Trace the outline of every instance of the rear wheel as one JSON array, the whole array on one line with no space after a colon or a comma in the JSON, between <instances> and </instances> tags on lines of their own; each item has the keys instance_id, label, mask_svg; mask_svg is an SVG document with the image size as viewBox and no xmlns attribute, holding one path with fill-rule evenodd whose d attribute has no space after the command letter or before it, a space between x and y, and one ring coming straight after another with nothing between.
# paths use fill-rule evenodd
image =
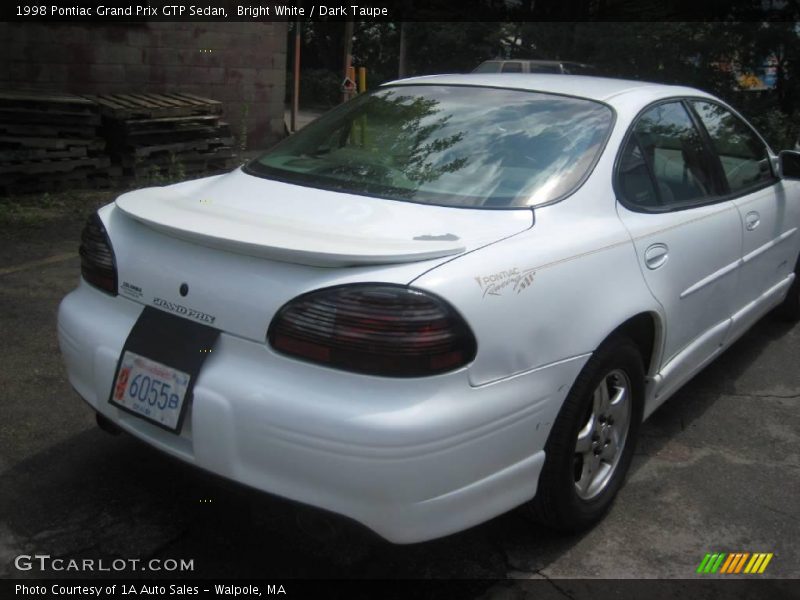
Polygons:
<instances>
[{"instance_id":1,"label":"rear wheel","mask_svg":"<svg viewBox=\"0 0 800 600\"><path fill-rule=\"evenodd\" d=\"M591 357L576 380L553 426L545 448L546 458L536 495L531 506L538 520L557 529L575 531L589 527L606 513L623 482L631 461L642 416L644 393L644 373L642 359L637 346L628 337L616 336L606 341Z\"/></svg>"}]
</instances>

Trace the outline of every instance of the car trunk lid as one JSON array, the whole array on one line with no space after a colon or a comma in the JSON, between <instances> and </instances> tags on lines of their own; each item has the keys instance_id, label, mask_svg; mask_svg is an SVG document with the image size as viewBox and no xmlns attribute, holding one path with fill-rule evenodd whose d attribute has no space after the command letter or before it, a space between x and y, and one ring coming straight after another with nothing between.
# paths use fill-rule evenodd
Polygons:
<instances>
[{"instance_id":1,"label":"car trunk lid","mask_svg":"<svg viewBox=\"0 0 800 600\"><path fill-rule=\"evenodd\" d=\"M489 211L420 205L316 190L263 180L238 172L227 175L128 193L100 211L115 253L120 296L249 339L263 342L272 316L287 302L304 293L325 287L358 282L405 283L460 254L523 231L532 225L532 210Z\"/></svg>"},{"instance_id":2,"label":"car trunk lid","mask_svg":"<svg viewBox=\"0 0 800 600\"><path fill-rule=\"evenodd\" d=\"M122 195L116 201L117 207L129 216L170 236L213 248L285 262L324 267L408 263L456 255L529 228L532 219L530 210L492 211L434 206L360 196L305 187L254 177L237 170L230 174L167 187L144 189Z\"/></svg>"}]
</instances>

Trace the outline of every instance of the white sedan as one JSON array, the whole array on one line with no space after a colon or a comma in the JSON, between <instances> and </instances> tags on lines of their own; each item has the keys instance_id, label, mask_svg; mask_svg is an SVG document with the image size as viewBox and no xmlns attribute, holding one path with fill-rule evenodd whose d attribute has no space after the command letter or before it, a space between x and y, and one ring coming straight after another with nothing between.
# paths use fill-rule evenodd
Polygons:
<instances>
[{"instance_id":1,"label":"white sedan","mask_svg":"<svg viewBox=\"0 0 800 600\"><path fill-rule=\"evenodd\" d=\"M349 516L398 544L421 541L462 530L523 504L550 526L572 531L592 525L608 509L629 468L641 421L770 310L800 318L800 270L800 153L774 154L752 127L724 102L696 89L581 76L475 74L413 78L385 85L336 108L252 162L230 174L126 193L90 217L81 239L81 283L60 304L57 330L69 380L106 429L121 429L174 457L249 486Z\"/></svg>"}]
</instances>

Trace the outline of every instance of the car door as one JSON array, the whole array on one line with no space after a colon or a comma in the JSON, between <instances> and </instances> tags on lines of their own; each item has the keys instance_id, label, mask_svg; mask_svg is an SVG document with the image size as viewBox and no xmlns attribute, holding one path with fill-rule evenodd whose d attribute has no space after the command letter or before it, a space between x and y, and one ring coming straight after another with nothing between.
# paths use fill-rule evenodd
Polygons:
<instances>
[{"instance_id":1,"label":"car door","mask_svg":"<svg viewBox=\"0 0 800 600\"><path fill-rule=\"evenodd\" d=\"M635 246L643 276L650 290L663 309L664 329L661 365L655 383L655 398L666 395L684 382L719 352L728 332L739 282L738 264L742 249L742 224L736 205L724 197L718 170L695 121L682 99L672 99L657 103L641 113L631 127L618 160L615 187L618 199L618 215L630 233Z\"/></svg>"},{"instance_id":2,"label":"car door","mask_svg":"<svg viewBox=\"0 0 800 600\"><path fill-rule=\"evenodd\" d=\"M732 111L718 103L703 99L694 99L690 103L707 133L724 178L725 190L739 210L743 225L743 252L736 308L730 333L731 340L738 337L772 306L782 291L781 285L794 270L797 252L797 226L800 221L800 205L788 198L780 181L773 172L769 151L765 143L747 123Z\"/></svg>"}]
</instances>

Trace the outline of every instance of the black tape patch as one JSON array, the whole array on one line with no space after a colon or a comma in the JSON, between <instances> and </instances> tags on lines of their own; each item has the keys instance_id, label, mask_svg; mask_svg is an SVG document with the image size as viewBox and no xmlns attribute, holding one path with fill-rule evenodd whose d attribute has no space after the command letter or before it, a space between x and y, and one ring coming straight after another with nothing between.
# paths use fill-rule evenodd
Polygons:
<instances>
[{"instance_id":1,"label":"black tape patch","mask_svg":"<svg viewBox=\"0 0 800 600\"><path fill-rule=\"evenodd\" d=\"M212 327L178 317L148 306L142 312L130 332L120 354L109 394L108 402L121 410L137 416L154 425L176 433L180 432L188 405L192 402L194 385L204 362L218 338L220 331ZM190 378L176 427L173 429L150 419L114 401L114 389L126 350L188 374Z\"/></svg>"}]
</instances>

